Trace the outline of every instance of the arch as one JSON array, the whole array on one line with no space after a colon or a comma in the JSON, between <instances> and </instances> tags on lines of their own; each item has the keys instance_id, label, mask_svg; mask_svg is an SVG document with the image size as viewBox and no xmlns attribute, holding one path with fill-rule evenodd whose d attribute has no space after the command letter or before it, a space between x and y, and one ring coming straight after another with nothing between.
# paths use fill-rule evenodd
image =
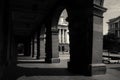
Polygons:
<instances>
[{"instance_id":1,"label":"arch","mask_svg":"<svg viewBox=\"0 0 120 80\"><path fill-rule=\"evenodd\" d=\"M57 27L59 20L60 17L62 12L65 10L66 10L68 17L69 15L69 13L67 8L63 6L60 6L56 8L53 14L52 21L52 27L53 31L55 29L57 29Z\"/></svg>"},{"instance_id":2,"label":"arch","mask_svg":"<svg viewBox=\"0 0 120 80\"><path fill-rule=\"evenodd\" d=\"M50 29L54 32L58 33L58 37L59 41L58 39L59 43L58 48L59 46L58 50L60 52L69 52L69 48L70 50L69 45L69 37L68 30L69 32L68 27L68 22L66 18L68 18L68 12L67 8L63 6L58 6L60 7L56 8L56 11L55 9L54 15L52 19L52 27L51 25L52 29ZM63 19L64 21L60 21L62 16L63 16ZM62 30L61 26L64 26L65 28L66 29L63 28ZM63 46L64 48L66 50L63 50ZM59 50L60 47L62 49ZM62 34L63 31L64 34ZM65 22L65 25L64 23Z\"/></svg>"},{"instance_id":3,"label":"arch","mask_svg":"<svg viewBox=\"0 0 120 80\"><path fill-rule=\"evenodd\" d=\"M60 62L59 53L58 46L59 46L58 31L58 25L59 19L61 15L61 14L65 8L64 6L59 6L51 13L53 14L48 16L50 16L50 20L46 22L49 22L47 23L46 24L46 56L45 61L47 62L51 62L53 63L56 62L54 63L58 62L56 63ZM47 49L51 49L50 50L48 53Z\"/></svg>"}]
</instances>

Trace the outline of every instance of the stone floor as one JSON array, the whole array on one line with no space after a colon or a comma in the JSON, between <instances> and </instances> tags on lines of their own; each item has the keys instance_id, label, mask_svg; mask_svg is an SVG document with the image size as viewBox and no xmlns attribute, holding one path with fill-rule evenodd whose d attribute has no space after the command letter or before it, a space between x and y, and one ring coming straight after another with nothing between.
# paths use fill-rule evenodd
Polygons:
<instances>
[{"instance_id":1,"label":"stone floor","mask_svg":"<svg viewBox=\"0 0 120 80\"><path fill-rule=\"evenodd\" d=\"M68 73L67 67L68 57L66 58L63 56L61 56L61 62L59 63L47 64L42 61L38 61L40 62L38 63L39 62L35 63L31 62L33 63L28 62L27 64L27 62L23 63L18 63L17 67L12 71L8 74L12 74L6 79L9 80L120 80L120 64L107 64L107 73L104 75L100 75L88 76L84 76L70 73L69 71Z\"/></svg>"}]
</instances>

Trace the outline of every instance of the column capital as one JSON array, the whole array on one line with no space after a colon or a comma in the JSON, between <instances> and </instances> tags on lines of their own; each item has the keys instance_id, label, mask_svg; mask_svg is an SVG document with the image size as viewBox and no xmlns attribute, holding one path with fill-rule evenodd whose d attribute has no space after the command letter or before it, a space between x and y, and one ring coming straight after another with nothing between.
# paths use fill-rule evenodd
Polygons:
<instances>
[{"instance_id":1,"label":"column capital","mask_svg":"<svg viewBox=\"0 0 120 80\"><path fill-rule=\"evenodd\" d=\"M58 29L56 29L52 28L51 31L52 34L56 34L57 36L58 32Z\"/></svg>"},{"instance_id":2,"label":"column capital","mask_svg":"<svg viewBox=\"0 0 120 80\"><path fill-rule=\"evenodd\" d=\"M44 35L40 35L40 40L44 40L45 38L45 36Z\"/></svg>"},{"instance_id":3,"label":"column capital","mask_svg":"<svg viewBox=\"0 0 120 80\"><path fill-rule=\"evenodd\" d=\"M101 6L103 6L104 0L94 0L94 4Z\"/></svg>"},{"instance_id":4,"label":"column capital","mask_svg":"<svg viewBox=\"0 0 120 80\"><path fill-rule=\"evenodd\" d=\"M103 17L103 13L106 12L107 8L105 8L99 5L95 4L94 3L93 9L94 7L93 12L93 14L99 17Z\"/></svg>"}]
</instances>

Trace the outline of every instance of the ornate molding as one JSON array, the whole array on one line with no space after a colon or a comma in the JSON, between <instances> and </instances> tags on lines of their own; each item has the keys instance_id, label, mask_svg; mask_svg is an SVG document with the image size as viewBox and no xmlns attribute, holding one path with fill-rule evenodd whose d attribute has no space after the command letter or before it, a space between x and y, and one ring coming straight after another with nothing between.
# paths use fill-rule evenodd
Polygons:
<instances>
[{"instance_id":1,"label":"ornate molding","mask_svg":"<svg viewBox=\"0 0 120 80\"><path fill-rule=\"evenodd\" d=\"M58 34L58 29L57 28L53 28L53 26L51 30L52 34Z\"/></svg>"},{"instance_id":2,"label":"ornate molding","mask_svg":"<svg viewBox=\"0 0 120 80\"><path fill-rule=\"evenodd\" d=\"M105 8L101 6L94 4L93 9L94 7L93 12L93 14L96 16L104 18L103 17L103 13L106 12L107 8Z\"/></svg>"},{"instance_id":3,"label":"ornate molding","mask_svg":"<svg viewBox=\"0 0 120 80\"><path fill-rule=\"evenodd\" d=\"M94 4L101 6L103 6L104 0L94 0Z\"/></svg>"}]
</instances>

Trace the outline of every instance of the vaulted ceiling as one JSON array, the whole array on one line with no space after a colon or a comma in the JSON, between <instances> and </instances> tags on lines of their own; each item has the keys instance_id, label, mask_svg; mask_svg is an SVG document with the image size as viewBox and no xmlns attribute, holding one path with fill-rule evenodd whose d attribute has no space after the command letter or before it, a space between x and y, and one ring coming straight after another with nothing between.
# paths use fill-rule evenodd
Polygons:
<instances>
[{"instance_id":1,"label":"vaulted ceiling","mask_svg":"<svg viewBox=\"0 0 120 80\"><path fill-rule=\"evenodd\" d=\"M38 27L38 24L42 23L49 14L52 11L56 4L58 0L11 0L10 3L11 19L14 33L16 34L14 35L21 36L27 36L31 35L31 34L34 30L35 29Z\"/></svg>"}]
</instances>

